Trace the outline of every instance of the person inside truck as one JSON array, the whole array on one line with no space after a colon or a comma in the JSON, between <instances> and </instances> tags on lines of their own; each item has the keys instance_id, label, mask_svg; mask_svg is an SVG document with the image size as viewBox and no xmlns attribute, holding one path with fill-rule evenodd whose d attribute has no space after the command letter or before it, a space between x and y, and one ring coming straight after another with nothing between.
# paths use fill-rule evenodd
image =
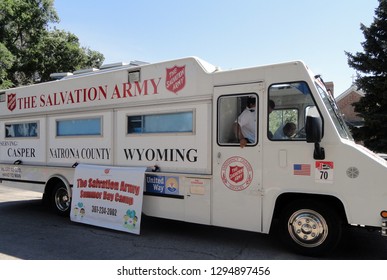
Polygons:
<instances>
[{"instance_id":1,"label":"person inside truck","mask_svg":"<svg viewBox=\"0 0 387 280\"><path fill-rule=\"evenodd\" d=\"M256 133L256 124L257 118L256 120L257 113L255 112L256 106L256 97L248 97L247 101L247 105L245 109L239 116L233 125L235 134L240 143L240 147L243 148L249 143L255 143Z\"/></svg>"},{"instance_id":2,"label":"person inside truck","mask_svg":"<svg viewBox=\"0 0 387 280\"><path fill-rule=\"evenodd\" d=\"M268 107L268 115L270 115L273 111L275 108L275 102L273 100L269 100ZM271 140L273 138L273 134L269 129L268 131L268 136Z\"/></svg>"},{"instance_id":3,"label":"person inside truck","mask_svg":"<svg viewBox=\"0 0 387 280\"><path fill-rule=\"evenodd\" d=\"M283 125L278 128L274 135L274 139L289 139L294 136L295 133L297 128L294 122L288 122L287 123Z\"/></svg>"}]
</instances>

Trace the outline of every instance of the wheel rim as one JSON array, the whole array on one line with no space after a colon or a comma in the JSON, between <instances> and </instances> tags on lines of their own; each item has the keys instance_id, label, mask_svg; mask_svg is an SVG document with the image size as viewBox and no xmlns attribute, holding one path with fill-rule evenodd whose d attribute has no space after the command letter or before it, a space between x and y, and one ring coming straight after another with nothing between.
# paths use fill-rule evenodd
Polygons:
<instances>
[{"instance_id":1,"label":"wheel rim","mask_svg":"<svg viewBox=\"0 0 387 280\"><path fill-rule=\"evenodd\" d=\"M326 220L318 213L312 210L308 209L297 210L289 219L288 224L288 231L292 239L298 244L304 247L316 247L320 245L324 242L328 235L328 226Z\"/></svg>"},{"instance_id":2,"label":"wheel rim","mask_svg":"<svg viewBox=\"0 0 387 280\"><path fill-rule=\"evenodd\" d=\"M55 194L55 204L58 210L63 211L63 212L67 210L68 209L70 205L70 201L68 193L66 188L64 187L58 188Z\"/></svg>"}]
</instances>

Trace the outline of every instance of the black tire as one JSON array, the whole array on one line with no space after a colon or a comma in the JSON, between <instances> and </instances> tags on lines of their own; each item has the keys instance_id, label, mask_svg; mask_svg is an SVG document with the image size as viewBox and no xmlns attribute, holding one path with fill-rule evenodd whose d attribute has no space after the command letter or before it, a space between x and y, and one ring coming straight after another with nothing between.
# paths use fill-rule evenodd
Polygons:
<instances>
[{"instance_id":1,"label":"black tire","mask_svg":"<svg viewBox=\"0 0 387 280\"><path fill-rule=\"evenodd\" d=\"M53 187L51 194L50 201L51 207L54 212L61 216L69 216L70 214L70 210L71 204L70 195L64 183L62 182L57 182Z\"/></svg>"},{"instance_id":2,"label":"black tire","mask_svg":"<svg viewBox=\"0 0 387 280\"><path fill-rule=\"evenodd\" d=\"M282 212L279 223L279 230L280 236L285 245L297 253L310 256L319 256L331 253L337 246L341 238L343 225L340 217L331 207L319 202L307 200L301 200L290 203Z\"/></svg>"}]
</instances>

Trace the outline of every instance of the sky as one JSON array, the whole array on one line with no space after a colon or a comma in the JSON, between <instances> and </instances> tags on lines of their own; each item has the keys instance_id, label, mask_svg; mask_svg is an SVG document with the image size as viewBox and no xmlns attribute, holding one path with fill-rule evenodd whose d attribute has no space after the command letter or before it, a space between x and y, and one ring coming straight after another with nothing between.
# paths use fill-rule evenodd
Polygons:
<instances>
[{"instance_id":1,"label":"sky","mask_svg":"<svg viewBox=\"0 0 387 280\"><path fill-rule=\"evenodd\" d=\"M371 26L379 0L326 0L322 1L300 0L179 0L54 0L54 6L61 21L54 27L73 33L79 38L81 46L100 52L105 56L104 64L137 60L153 63L191 56L196 56L224 70L241 68L297 60L303 60L315 74L320 74L326 82L333 81L335 97L339 95L351 86L356 70L349 67L345 51L353 54L364 51L361 44L365 39L359 25Z\"/></svg>"}]
</instances>

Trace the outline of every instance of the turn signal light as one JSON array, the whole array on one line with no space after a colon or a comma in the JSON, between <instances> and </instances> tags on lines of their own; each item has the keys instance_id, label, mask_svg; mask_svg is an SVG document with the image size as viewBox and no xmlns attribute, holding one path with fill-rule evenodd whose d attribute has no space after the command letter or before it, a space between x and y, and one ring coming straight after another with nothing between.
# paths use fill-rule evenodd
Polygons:
<instances>
[{"instance_id":1,"label":"turn signal light","mask_svg":"<svg viewBox=\"0 0 387 280\"><path fill-rule=\"evenodd\" d=\"M382 210L384 211L380 211L382 212L380 214L382 218L387 218L387 210Z\"/></svg>"}]
</instances>

